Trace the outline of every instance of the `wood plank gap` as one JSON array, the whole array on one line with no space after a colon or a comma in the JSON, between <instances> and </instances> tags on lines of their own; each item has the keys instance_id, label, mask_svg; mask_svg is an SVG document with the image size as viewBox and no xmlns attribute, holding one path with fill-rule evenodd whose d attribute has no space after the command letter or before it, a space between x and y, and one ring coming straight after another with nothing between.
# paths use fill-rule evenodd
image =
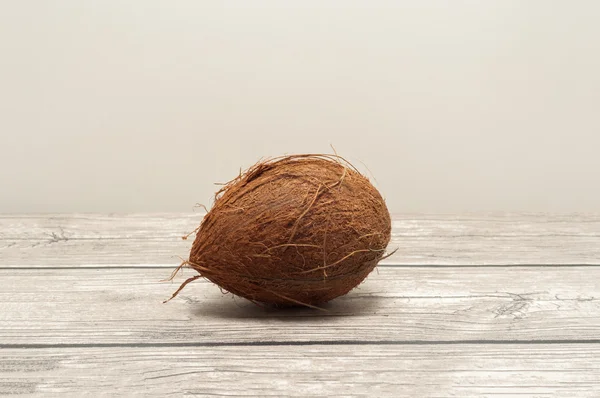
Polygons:
<instances>
[{"instance_id":1,"label":"wood plank gap","mask_svg":"<svg viewBox=\"0 0 600 398\"><path fill-rule=\"evenodd\" d=\"M0 270L9 270L13 269L26 270L72 270L117 269L172 269L176 268L178 264L144 264L138 265L124 264L84 264L76 266L65 266L21 265L4 265L0 266ZM378 268L443 268L447 269L458 268L515 268L524 267L547 268L574 267L600 267L600 263L564 264L493 264L489 265L477 264L451 265L429 264L384 264L377 265Z\"/></svg>"},{"instance_id":2,"label":"wood plank gap","mask_svg":"<svg viewBox=\"0 0 600 398\"><path fill-rule=\"evenodd\" d=\"M187 343L183 342L159 343L86 343L64 344L0 344L0 349L53 349L62 348L66 349L81 348L152 348L209 347L244 347L267 346L337 346L341 345L348 346L372 346L377 345L400 346L452 345L549 345L564 344L571 345L600 344L600 339L563 339L527 340L494 340L468 339L466 340L439 340L435 341L419 340L406 341L374 340L360 340L356 341L350 340L312 341L266 341L244 342L193 342Z\"/></svg>"}]
</instances>

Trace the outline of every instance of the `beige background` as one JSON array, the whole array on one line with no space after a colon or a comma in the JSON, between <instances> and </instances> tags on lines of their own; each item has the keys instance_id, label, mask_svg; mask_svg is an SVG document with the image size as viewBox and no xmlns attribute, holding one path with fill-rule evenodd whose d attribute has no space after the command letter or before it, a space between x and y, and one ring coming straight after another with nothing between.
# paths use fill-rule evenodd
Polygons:
<instances>
[{"instance_id":1,"label":"beige background","mask_svg":"<svg viewBox=\"0 0 600 398\"><path fill-rule=\"evenodd\" d=\"M329 152L330 144L360 167L367 164L393 212L518 211L600 211L600 1L399 1L395 2L319 1L37 1L0 1L0 212L98 211L103 212L157 211L188 211L197 202L209 204L216 182L226 181L263 156L300 152Z\"/></svg>"}]
</instances>

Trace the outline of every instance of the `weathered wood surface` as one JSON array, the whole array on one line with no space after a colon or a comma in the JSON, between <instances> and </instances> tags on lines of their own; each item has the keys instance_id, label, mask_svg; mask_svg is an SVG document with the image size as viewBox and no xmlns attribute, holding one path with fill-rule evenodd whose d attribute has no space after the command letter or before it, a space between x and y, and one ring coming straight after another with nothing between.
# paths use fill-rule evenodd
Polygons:
<instances>
[{"instance_id":1,"label":"weathered wood surface","mask_svg":"<svg viewBox=\"0 0 600 398\"><path fill-rule=\"evenodd\" d=\"M201 213L145 215L0 215L0 395L41 396L184 396L325 396L462 397L481 396L600 397L600 215L501 214L446 216L399 215L394 218L393 245L401 249L388 259L356 290L326 306L327 312L304 309L281 311L261 309L248 302L223 295L216 287L202 280L188 286L176 300L162 304L189 272L172 282L162 282L178 262L177 256L186 257L191 242L180 239L200 223Z\"/></svg>"},{"instance_id":2,"label":"weathered wood surface","mask_svg":"<svg viewBox=\"0 0 600 398\"><path fill-rule=\"evenodd\" d=\"M582 215L551 216L542 214L508 214L481 215L437 215L433 216L413 215L394 215L391 249L398 248L396 254L383 261L381 265L529 265L550 264L563 265L600 264L600 216ZM126 215L56 215L0 216L0 267L9 268L26 267L94 267L98 265L107 266L172 267L180 257L187 257L192 240L185 241L180 238L195 229L203 217L200 213L182 214Z\"/></svg>"},{"instance_id":3,"label":"weathered wood surface","mask_svg":"<svg viewBox=\"0 0 600 398\"><path fill-rule=\"evenodd\" d=\"M233 396L256 397L270 396L393 397L525 397L596 398L600 390L600 346L564 344L538 345L493 345L466 344L462 345L419 345L251 346L127 347L56 348L39 350L6 349L0 352L0 394L33 394L68 396Z\"/></svg>"},{"instance_id":4,"label":"weathered wood surface","mask_svg":"<svg viewBox=\"0 0 600 398\"><path fill-rule=\"evenodd\" d=\"M165 269L130 269L0 270L0 308L0 344L32 345L137 343L180 343L324 341L434 341L579 340L600 339L600 267L530 267L402 268L382 267L350 294L327 305L325 314L316 310L266 311L242 299L226 296L214 285L201 280L189 285L175 300L162 304L186 277L178 277L175 283L160 282L170 273Z\"/></svg>"}]
</instances>

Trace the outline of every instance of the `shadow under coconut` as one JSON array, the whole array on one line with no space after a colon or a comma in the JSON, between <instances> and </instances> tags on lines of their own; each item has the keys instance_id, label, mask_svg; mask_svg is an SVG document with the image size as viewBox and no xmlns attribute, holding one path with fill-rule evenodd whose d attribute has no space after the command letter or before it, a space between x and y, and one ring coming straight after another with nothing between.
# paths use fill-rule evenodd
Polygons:
<instances>
[{"instance_id":1,"label":"shadow under coconut","mask_svg":"<svg viewBox=\"0 0 600 398\"><path fill-rule=\"evenodd\" d=\"M385 298L356 291L326 303L319 305L320 309L299 306L279 307L266 305L260 306L242 298L230 294L223 296L218 300L208 300L204 302L192 300L188 297L184 297L191 306L192 316L201 317L209 317L227 319L254 318L262 318L279 319L283 321L294 320L308 321L312 318L351 316L373 313L380 307L378 302Z\"/></svg>"}]
</instances>

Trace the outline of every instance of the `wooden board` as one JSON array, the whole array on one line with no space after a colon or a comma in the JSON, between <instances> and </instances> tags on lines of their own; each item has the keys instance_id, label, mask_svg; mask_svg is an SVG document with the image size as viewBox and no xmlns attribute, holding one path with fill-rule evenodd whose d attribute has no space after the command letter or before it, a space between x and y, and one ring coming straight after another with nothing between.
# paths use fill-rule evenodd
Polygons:
<instances>
[{"instance_id":1,"label":"wooden board","mask_svg":"<svg viewBox=\"0 0 600 398\"><path fill-rule=\"evenodd\" d=\"M13 239L46 240L51 237L53 233L74 239L91 238L118 239L175 238L192 231L200 224L204 213L200 212L185 213L87 214L18 214L12 215L0 214L0 240ZM437 215L419 214L393 214L393 227L396 234L403 236L431 237L438 236L508 236L581 236L600 237L600 215L586 214L578 214L558 215L542 213L485 213L481 214L441 214Z\"/></svg>"},{"instance_id":2,"label":"wooden board","mask_svg":"<svg viewBox=\"0 0 600 398\"><path fill-rule=\"evenodd\" d=\"M6 349L0 351L0 394L75 396L233 396L256 397L270 396L393 397L531 397L592 398L600 396L600 346L583 344L497 345L461 344L457 345L341 345L329 346L309 345L293 346L153 347L133 348L113 347L80 349L70 348L34 350Z\"/></svg>"},{"instance_id":3,"label":"wooden board","mask_svg":"<svg viewBox=\"0 0 600 398\"><path fill-rule=\"evenodd\" d=\"M267 310L223 293L215 286L202 280L188 286L179 297L166 304L162 303L192 271L179 275L173 283L163 281L192 244L180 238L199 224L202 214L115 215L0 215L0 395L41 396L294 396L484 397L499 396L558 397L600 397L600 215L493 214L481 215L399 215L394 218L392 246L401 250L386 260L357 290L325 306L326 312L309 309Z\"/></svg>"},{"instance_id":4,"label":"wooden board","mask_svg":"<svg viewBox=\"0 0 600 398\"><path fill-rule=\"evenodd\" d=\"M381 265L548 265L600 265L600 217L579 215L555 216L540 214L488 214L490 215L432 216L396 215L393 222L393 235L389 250L399 249L395 255L383 261ZM182 236L194 230L201 221L202 214L184 214L132 215L52 215L0 216L0 268L35 267L91 267L100 266L171 267L178 262L178 257L187 257L192 242L181 240Z\"/></svg>"},{"instance_id":5,"label":"wooden board","mask_svg":"<svg viewBox=\"0 0 600 398\"><path fill-rule=\"evenodd\" d=\"M112 344L159 343L199 343L273 341L435 341L592 340L600 339L600 267L568 267L383 268L373 274L358 289L326 306L327 312L305 309L282 311L264 310L244 300L223 295L217 287L205 281L198 281L188 286L179 297L166 304L162 303L186 277L178 277L175 283L159 282L170 274L166 269L122 269L0 270L0 345Z\"/></svg>"}]
</instances>

